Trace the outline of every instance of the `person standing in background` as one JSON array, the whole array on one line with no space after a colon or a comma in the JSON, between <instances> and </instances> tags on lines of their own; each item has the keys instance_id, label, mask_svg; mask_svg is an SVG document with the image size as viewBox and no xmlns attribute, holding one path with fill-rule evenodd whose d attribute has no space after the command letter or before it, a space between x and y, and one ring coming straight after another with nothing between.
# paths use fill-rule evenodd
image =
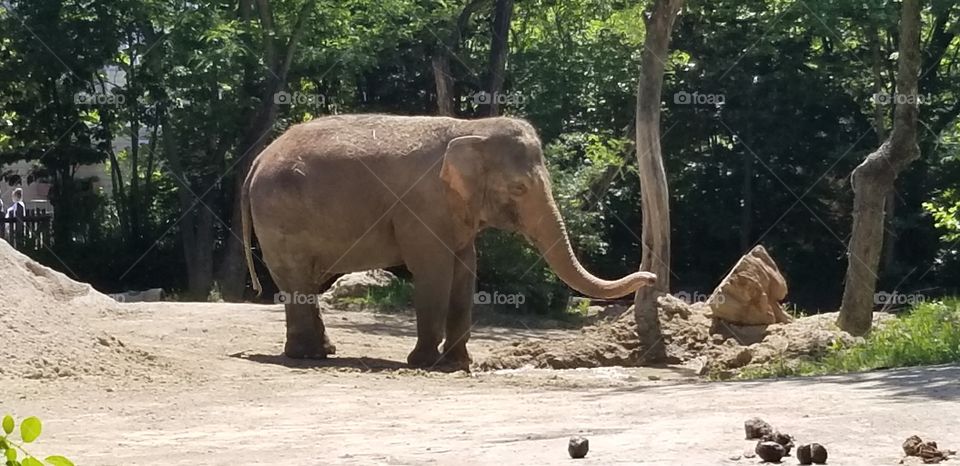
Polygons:
<instances>
[{"instance_id":1,"label":"person standing in background","mask_svg":"<svg viewBox=\"0 0 960 466\"><path fill-rule=\"evenodd\" d=\"M12 202L11 207L7 208L5 218L16 218L22 220L26 215L25 205L22 201L22 188L15 188L12 194Z\"/></svg>"}]
</instances>

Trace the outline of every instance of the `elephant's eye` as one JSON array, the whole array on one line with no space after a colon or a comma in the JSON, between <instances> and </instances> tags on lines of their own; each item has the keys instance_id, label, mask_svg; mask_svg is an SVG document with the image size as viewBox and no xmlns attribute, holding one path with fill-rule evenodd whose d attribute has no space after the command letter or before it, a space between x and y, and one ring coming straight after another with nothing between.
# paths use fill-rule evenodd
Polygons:
<instances>
[{"instance_id":1,"label":"elephant's eye","mask_svg":"<svg viewBox=\"0 0 960 466\"><path fill-rule=\"evenodd\" d=\"M521 196L525 194L529 190L525 184L519 182L510 184L508 189L510 194L514 196Z\"/></svg>"}]
</instances>

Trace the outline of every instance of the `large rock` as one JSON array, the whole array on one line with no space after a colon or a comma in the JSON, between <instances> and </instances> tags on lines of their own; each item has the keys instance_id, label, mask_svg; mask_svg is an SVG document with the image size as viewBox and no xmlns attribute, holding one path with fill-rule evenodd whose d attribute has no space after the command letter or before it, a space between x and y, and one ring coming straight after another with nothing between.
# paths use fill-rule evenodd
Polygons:
<instances>
[{"instance_id":1,"label":"large rock","mask_svg":"<svg viewBox=\"0 0 960 466\"><path fill-rule=\"evenodd\" d=\"M335 300L338 299L354 297L366 297L371 288L380 288L389 286L399 279L393 274L385 270L378 269L361 272L357 272L348 274L342 276L334 282L330 289L325 292L324 296Z\"/></svg>"},{"instance_id":2,"label":"large rock","mask_svg":"<svg viewBox=\"0 0 960 466\"><path fill-rule=\"evenodd\" d=\"M706 303L710 308L714 318L741 325L764 325L791 321L792 320L782 309L780 302L787 294L787 284L776 265L763 246L758 245L740 259L708 299Z\"/></svg>"},{"instance_id":3,"label":"large rock","mask_svg":"<svg viewBox=\"0 0 960 466\"><path fill-rule=\"evenodd\" d=\"M141 291L129 291L108 295L118 302L128 303L141 302L156 302L163 301L164 297L164 290L161 288L154 288Z\"/></svg>"}]
</instances>

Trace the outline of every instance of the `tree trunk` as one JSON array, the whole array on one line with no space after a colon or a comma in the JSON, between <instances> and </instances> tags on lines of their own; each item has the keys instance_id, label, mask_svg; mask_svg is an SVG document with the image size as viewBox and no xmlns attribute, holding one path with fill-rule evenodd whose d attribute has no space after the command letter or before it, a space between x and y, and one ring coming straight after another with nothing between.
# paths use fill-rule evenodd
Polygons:
<instances>
[{"instance_id":1,"label":"tree trunk","mask_svg":"<svg viewBox=\"0 0 960 466\"><path fill-rule=\"evenodd\" d=\"M432 58L432 65L437 95L438 115L456 117L459 112L459 105L454 84L455 80L450 67L451 57L456 58L461 45L462 34L469 26L471 16L486 0L470 0L462 9L452 26L452 31L446 39L438 43L437 50ZM478 87L482 84L477 82Z\"/></svg>"},{"instance_id":2,"label":"tree trunk","mask_svg":"<svg viewBox=\"0 0 960 466\"><path fill-rule=\"evenodd\" d=\"M684 0L655 0L646 20L646 34L644 48L641 54L641 72L639 82L636 116L636 149L641 187L643 225L642 230L642 255L641 270L655 273L658 278L654 286L640 288L636 294L634 309L640 343L645 352L642 363L651 363L661 361L665 358L665 347L662 337L657 309L656 298L670 291L670 239L669 194L660 144L660 110L663 76L673 24Z\"/></svg>"},{"instance_id":3,"label":"tree trunk","mask_svg":"<svg viewBox=\"0 0 960 466\"><path fill-rule=\"evenodd\" d=\"M212 212L194 200L193 190L188 185L189 181L184 169L182 156L176 143L176 132L166 115L161 112L160 123L162 130L161 134L164 159L168 161L174 180L177 185L176 193L182 216L179 222L179 228L186 269L188 298L194 300L206 300L213 285L213 227Z\"/></svg>"},{"instance_id":4,"label":"tree trunk","mask_svg":"<svg viewBox=\"0 0 960 466\"><path fill-rule=\"evenodd\" d=\"M892 190L887 195L885 201L886 216L885 225L885 236L882 254L882 268L889 271L893 267L895 259L896 229L894 222L896 202L896 192ZM874 95L879 96L886 93L883 75L883 57L881 49L881 43L877 29L869 28L866 33L868 39L871 43L873 76L874 80ZM887 139L887 133L885 121L886 114L884 102L875 98L874 105L874 126L878 139L878 144L882 144Z\"/></svg>"},{"instance_id":5,"label":"tree trunk","mask_svg":"<svg viewBox=\"0 0 960 466\"><path fill-rule=\"evenodd\" d=\"M453 97L453 86L448 55L445 50L438 50L432 59L432 68L435 80L438 115L454 117L456 116Z\"/></svg>"},{"instance_id":6,"label":"tree trunk","mask_svg":"<svg viewBox=\"0 0 960 466\"><path fill-rule=\"evenodd\" d=\"M487 90L490 100L481 113L487 116L498 116L500 112L499 99L505 77L505 67L508 51L508 40L514 0L496 0L496 3L492 28L492 35Z\"/></svg>"},{"instance_id":7,"label":"tree trunk","mask_svg":"<svg viewBox=\"0 0 960 466\"><path fill-rule=\"evenodd\" d=\"M213 286L213 216L210 210L197 203L181 224L183 235L184 254L187 267L188 290L188 298L192 300L206 301ZM188 193L186 202L191 203ZM185 188L180 190L186 192Z\"/></svg>"},{"instance_id":8,"label":"tree trunk","mask_svg":"<svg viewBox=\"0 0 960 466\"><path fill-rule=\"evenodd\" d=\"M308 1L303 5L292 33L287 42L282 62L276 51L273 41L273 21L267 0L257 0L262 25L268 33L265 42L264 58L268 68L265 76L267 84L261 102L261 106L253 116L244 137L238 147L240 151L235 169L231 207L230 225L221 263L217 273L223 299L230 301L238 301L242 299L246 283L247 270L245 265L241 235L242 215L240 204L240 190L253 161L269 140L266 136L275 123L278 111L274 95L286 85L288 74L298 45L317 1Z\"/></svg>"},{"instance_id":9,"label":"tree trunk","mask_svg":"<svg viewBox=\"0 0 960 466\"><path fill-rule=\"evenodd\" d=\"M875 304L874 295L877 278L877 272L883 241L884 219L884 205L888 194L892 192L895 180L899 173L920 156L917 140L918 100L918 79L920 68L920 9L919 0L903 0L901 11L899 52L893 128L889 137L877 150L869 155L852 173L851 182L854 192L853 225L848 251L848 263L845 286L838 324L844 330L855 335L863 335L869 332L872 324L872 315Z\"/></svg>"}]
</instances>

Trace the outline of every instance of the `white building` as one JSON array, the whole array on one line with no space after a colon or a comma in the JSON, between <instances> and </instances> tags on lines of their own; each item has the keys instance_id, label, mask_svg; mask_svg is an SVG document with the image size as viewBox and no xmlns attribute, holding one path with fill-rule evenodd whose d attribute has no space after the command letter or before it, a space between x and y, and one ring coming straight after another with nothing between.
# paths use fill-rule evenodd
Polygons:
<instances>
[{"instance_id":1,"label":"white building","mask_svg":"<svg viewBox=\"0 0 960 466\"><path fill-rule=\"evenodd\" d=\"M44 208L51 214L54 210L48 199L50 184L42 182L26 183L35 161L26 162L22 161L9 165L0 165L0 174L20 175L20 184L12 185L0 179L0 198L5 206L9 206L12 201L12 191L19 186L23 191L23 200L27 209ZM106 163L101 163L92 165L84 165L77 168L74 178L78 180L92 180L94 189L108 196L112 195L111 188L111 174ZM103 89L96 89L99 94L108 95L115 87L121 87L126 84L125 73L116 66L109 66L104 69L106 84ZM114 152L118 154L130 148L130 142L129 131L125 129L117 133L113 145ZM149 140L149 133L146 128L142 128L140 139L141 144L147 144Z\"/></svg>"},{"instance_id":2,"label":"white building","mask_svg":"<svg viewBox=\"0 0 960 466\"><path fill-rule=\"evenodd\" d=\"M0 173L7 173L20 176L20 184L12 185L5 181L0 181L0 198L5 206L11 206L13 190L19 187L23 192L23 200L27 209L41 208L52 214L53 209L48 200L48 195L51 185L45 182L36 181L32 183L27 183L28 176L33 166L33 162L21 162L0 167ZM101 163L94 165L84 165L77 168L74 179L79 180L93 180L94 189L102 190L102 192L109 196L111 190L110 175L106 164Z\"/></svg>"}]
</instances>

